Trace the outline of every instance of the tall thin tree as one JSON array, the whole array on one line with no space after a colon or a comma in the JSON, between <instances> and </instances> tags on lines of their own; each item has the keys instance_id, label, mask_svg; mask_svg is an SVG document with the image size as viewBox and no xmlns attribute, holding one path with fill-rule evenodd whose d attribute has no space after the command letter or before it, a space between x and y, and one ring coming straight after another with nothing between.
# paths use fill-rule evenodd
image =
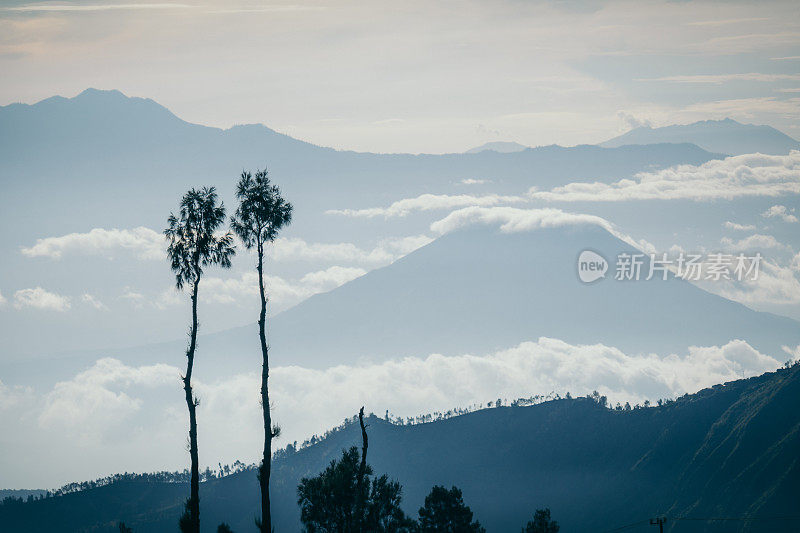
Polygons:
<instances>
[{"instance_id":1,"label":"tall thin tree","mask_svg":"<svg viewBox=\"0 0 800 533\"><path fill-rule=\"evenodd\" d=\"M180 520L180 529L185 533L199 533L200 527L198 442L196 412L198 401L193 394L191 382L197 341L198 321L197 311L199 286L204 267L215 264L228 269L235 251L233 237L230 231L220 236L215 233L225 221L225 209L222 203L218 204L215 187L205 187L199 190L193 188L182 197L178 217L171 213L164 234L168 242L167 255L176 278L176 288L181 291L188 284L191 288L192 320L189 343L186 353L187 359L186 372L182 379L189 416L189 447L191 463L190 496L185 505L185 511Z\"/></svg>"},{"instance_id":2,"label":"tall thin tree","mask_svg":"<svg viewBox=\"0 0 800 533\"><path fill-rule=\"evenodd\" d=\"M264 247L275 240L280 229L291 222L292 206L281 195L279 187L271 183L267 170L258 170L253 176L250 172L243 172L238 183L237 194L239 205L231 221L231 227L248 249L256 248L260 301L261 305L258 323L262 360L261 400L265 435L262 462L259 468L258 476L261 492L261 505L262 515L260 520L256 520L256 524L262 533L272 533L269 485L271 466L272 439L277 435L277 428L273 426L271 419L268 384L269 372L269 352L266 336L267 297L264 282Z\"/></svg>"}]
</instances>

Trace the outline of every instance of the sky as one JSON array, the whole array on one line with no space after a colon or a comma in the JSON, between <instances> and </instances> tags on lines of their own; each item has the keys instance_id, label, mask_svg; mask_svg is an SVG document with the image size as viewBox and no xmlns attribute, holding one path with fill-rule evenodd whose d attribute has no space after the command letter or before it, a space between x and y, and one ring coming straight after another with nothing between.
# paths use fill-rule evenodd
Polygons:
<instances>
[{"instance_id":1,"label":"sky","mask_svg":"<svg viewBox=\"0 0 800 533\"><path fill-rule=\"evenodd\" d=\"M514 141L527 145L599 143L633 128L730 117L744 123L767 124L800 139L800 18L792 2L689 2L361 1L292 2L157 0L19 2L0 0L0 104L33 103L54 95L75 96L87 88L117 89L129 96L151 98L188 122L218 127L254 122L320 145L360 151L428 153L461 152L490 141ZM84 207L75 195L37 220L25 219L31 196L43 205L60 200L35 188L55 183L21 176L0 159L0 193L11 199L0 240L0 332L5 334L0 357L0 415L0 488L49 487L117 472L184 468L185 414L178 377L185 362L181 347L159 361L137 361L123 348L180 339L188 323L187 295L176 291L164 255L163 222L180 198L156 194L126 196L125 179L108 179L104 165L64 164L64 182L95 178L110 201L103 212ZM295 222L270 248L267 280L273 314L386 266L449 232L479 221L528 230L543 215L588 217L646 252L763 252L766 261L758 284L706 283L704 289L756 309L800 319L800 152L780 155L749 154L610 177L566 176L557 185L503 190L503 177L468 175L395 193L353 191L345 205L308 195L289 198L297 207ZM762 353L742 339L674 352L628 353L615 346L574 344L542 336L482 353L437 354L427 350L360 365L333 364L323 369L280 364L272 371L276 416L285 431L279 446L325 431L367 404L367 411L408 416L493 400L559 392L586 394L596 389L616 402L673 397L724 381L769 371L800 355L800 347L786 346L781 353ZM259 448L259 366L214 377L202 346L196 384L202 403L201 463L255 461ZM204 279L201 334L254 323L258 307L253 255L241 250L231 271L212 269ZM240 171L238 159L231 173L213 177L229 192ZM86 356L67 370L66 350ZM60 442L60 455L53 455L50 442ZM224 197L230 212L236 198ZM282 185L293 176L276 176Z\"/></svg>"},{"instance_id":2,"label":"sky","mask_svg":"<svg viewBox=\"0 0 800 533\"><path fill-rule=\"evenodd\" d=\"M187 0L177 2L91 1L10 2L0 6L0 105L16 102L32 103L55 94L71 97L88 87L122 90L126 95L151 97L189 122L223 127L256 121L296 137L326 146L374 152L459 152L490 141L507 140L529 145L598 143L638 125L659 125L729 117L745 122L773 125L791 136L800 137L800 19L792 2L633 2L525 1L395 2L378 1L282 2Z\"/></svg>"}]
</instances>

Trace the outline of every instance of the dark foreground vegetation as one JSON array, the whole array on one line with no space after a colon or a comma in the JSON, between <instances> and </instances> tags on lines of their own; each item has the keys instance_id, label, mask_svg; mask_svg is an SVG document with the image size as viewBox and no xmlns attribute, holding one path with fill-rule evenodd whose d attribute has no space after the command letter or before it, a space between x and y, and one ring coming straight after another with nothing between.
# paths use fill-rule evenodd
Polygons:
<instances>
[{"instance_id":1,"label":"dark foreground vegetation","mask_svg":"<svg viewBox=\"0 0 800 533\"><path fill-rule=\"evenodd\" d=\"M369 434L369 464L377 480L383 475L402 486L401 511L418 521L427 497L437 485L448 491L456 485L475 518L489 532L517 532L531 521L536 509L549 508L563 531L603 531L636 523L626 531L653 531L649 518L666 515L665 531L757 531L786 532L799 530L797 503L800 499L800 410L800 366L795 365L773 373L716 386L659 406L627 410L609 409L593 398L560 399L531 406L495 407L429 423L401 426L373 416L366 418ZM28 502L10 501L0 507L0 530L32 532L69 531L117 532L122 521L136 533L174 530L187 493L186 479L164 480L148 477L121 476L107 484ZM300 531L302 506L298 506L298 485L321 474L335 461L346 460L348 450L363 443L357 419L306 448L282 450L272 462L272 521L276 531ZM212 532L224 521L235 531L251 531L260 508L258 480L253 469L244 468L230 475L201 475L204 519L202 530Z\"/></svg>"}]
</instances>

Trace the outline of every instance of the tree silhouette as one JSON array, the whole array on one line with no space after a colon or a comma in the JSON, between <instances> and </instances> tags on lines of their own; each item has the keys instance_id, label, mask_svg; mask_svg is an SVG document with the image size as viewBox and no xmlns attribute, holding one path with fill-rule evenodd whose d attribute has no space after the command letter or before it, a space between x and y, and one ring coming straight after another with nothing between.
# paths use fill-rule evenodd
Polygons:
<instances>
[{"instance_id":1,"label":"tree silhouette","mask_svg":"<svg viewBox=\"0 0 800 533\"><path fill-rule=\"evenodd\" d=\"M225 209L223 203L217 204L217 195L214 187L205 187L199 190L191 189L182 198L178 217L171 213L164 234L168 242L167 255L176 278L176 288L181 291L186 284L191 286L192 319L189 344L186 352L188 369L182 379L189 416L189 447L191 463L190 496L185 505L185 511L179 522L180 528L184 533L199 533L199 472L196 409L198 402L192 391L191 381L197 340L198 320L197 316L198 290L204 267L216 264L228 269L235 251L232 234L215 235L215 231L225 222Z\"/></svg>"},{"instance_id":2,"label":"tree silhouette","mask_svg":"<svg viewBox=\"0 0 800 533\"><path fill-rule=\"evenodd\" d=\"M291 222L292 206L282 198L278 187L270 182L267 169L256 171L255 177L249 172L243 172L238 183L236 194L240 204L231 220L231 228L241 239L247 249L256 248L260 299L261 305L258 323L260 344L262 353L262 373L261 396L265 437L264 441L262 462L257 473L261 491L261 503L262 515L260 520L256 520L256 524L263 533L271 533L271 518L269 484L271 467L272 439L277 436L277 428L272 425L270 409L268 384L269 368L268 346L266 340L266 321L267 297L265 292L263 270L265 245L274 241L280 229Z\"/></svg>"},{"instance_id":3,"label":"tree silhouette","mask_svg":"<svg viewBox=\"0 0 800 533\"><path fill-rule=\"evenodd\" d=\"M425 499L424 507L419 509L419 532L424 533L485 533L485 529L476 521L472 522L473 514L469 507L464 504L461 490L454 486L449 490L442 486L433 486L430 493Z\"/></svg>"},{"instance_id":4,"label":"tree silhouette","mask_svg":"<svg viewBox=\"0 0 800 533\"><path fill-rule=\"evenodd\" d=\"M133 533L133 532L132 528L125 526L127 525L123 522L119 522L118 526L120 533Z\"/></svg>"},{"instance_id":5,"label":"tree silhouette","mask_svg":"<svg viewBox=\"0 0 800 533\"><path fill-rule=\"evenodd\" d=\"M528 522L522 533L559 533L560 527L557 522L551 520L550 508L536 510L533 520Z\"/></svg>"},{"instance_id":6,"label":"tree silhouette","mask_svg":"<svg viewBox=\"0 0 800 533\"><path fill-rule=\"evenodd\" d=\"M217 533L234 533L230 526L226 523L222 522L217 528Z\"/></svg>"},{"instance_id":7,"label":"tree silhouette","mask_svg":"<svg viewBox=\"0 0 800 533\"><path fill-rule=\"evenodd\" d=\"M313 478L303 478L298 487L298 503L301 508L301 519L306 533L409 533L415 530L415 523L405 515L400 506L402 499L402 488L399 483L389 480L386 475L370 479L373 469L365 462L368 443L362 407L358 415L362 433L362 453L354 446L344 451L340 460L333 460L321 474Z\"/></svg>"}]
</instances>

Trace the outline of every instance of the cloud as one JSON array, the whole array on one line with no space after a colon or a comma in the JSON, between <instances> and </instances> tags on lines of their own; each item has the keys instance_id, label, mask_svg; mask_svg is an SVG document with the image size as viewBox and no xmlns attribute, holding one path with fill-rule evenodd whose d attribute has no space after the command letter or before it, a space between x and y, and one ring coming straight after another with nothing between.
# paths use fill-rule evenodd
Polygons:
<instances>
[{"instance_id":1,"label":"cloud","mask_svg":"<svg viewBox=\"0 0 800 533\"><path fill-rule=\"evenodd\" d=\"M781 116L793 116L800 112L800 98L778 98L771 96L719 100L695 103L685 107L681 111L687 116L702 117L703 119L737 117L741 119L753 119L760 115L759 120L764 121L776 118L774 115ZM770 119L762 115L773 115Z\"/></svg>"},{"instance_id":2,"label":"cloud","mask_svg":"<svg viewBox=\"0 0 800 533\"><path fill-rule=\"evenodd\" d=\"M776 238L770 235L760 234L754 234L737 241L725 237L721 239L722 244L726 246L729 251L739 252L751 250L778 249L788 248L784 244L780 243Z\"/></svg>"},{"instance_id":3,"label":"cloud","mask_svg":"<svg viewBox=\"0 0 800 533\"><path fill-rule=\"evenodd\" d=\"M67 310L71 307L69 298L53 293L49 292L42 288L38 287L19 290L14 293L14 306L18 309L22 309L27 307L44 310L50 310L62 312Z\"/></svg>"},{"instance_id":4,"label":"cloud","mask_svg":"<svg viewBox=\"0 0 800 533\"><path fill-rule=\"evenodd\" d=\"M271 396L274 402L273 419L278 423L286 422L280 445L321 433L355 413L360 406L381 414L386 410L403 417L484 403L497 398L512 399L552 393L583 395L597 390L614 402L640 402L691 393L704 387L777 369L782 363L753 349L745 341L733 340L723 346L689 347L685 353L632 355L602 344L572 345L560 340L544 337L489 354L475 355L407 357L370 365L338 366L322 370L290 366L271 368ZM34 414L40 430L59 436L62 452L58 460L70 460L69 453L84 457L89 450L106 448L111 440L119 443L111 464L126 450L152 466L157 449L182 451L185 440L185 410L180 389L178 368L164 364L133 366L106 357L71 379L57 383L42 399ZM260 374L255 368L253 372L194 382L204 429L203 462L211 465L236 459L255 460L261 435L259 398ZM7 388L0 387L0 399L8 397Z\"/></svg>"},{"instance_id":5,"label":"cloud","mask_svg":"<svg viewBox=\"0 0 800 533\"><path fill-rule=\"evenodd\" d=\"M98 310L108 311L108 307L102 302L90 294L87 293L82 295L81 300L82 302L87 304L93 307Z\"/></svg>"},{"instance_id":6,"label":"cloud","mask_svg":"<svg viewBox=\"0 0 800 533\"><path fill-rule=\"evenodd\" d=\"M770 18L760 17L751 17L749 18L723 19L700 21L692 21L685 24L689 26L719 26L752 22L766 21Z\"/></svg>"},{"instance_id":7,"label":"cloud","mask_svg":"<svg viewBox=\"0 0 800 533\"><path fill-rule=\"evenodd\" d=\"M130 10L152 10L179 9L192 8L189 4L166 3L150 3L132 4L91 4L87 5L71 4L45 4L41 5L31 4L20 6L0 8L0 11L24 13L51 12L82 12Z\"/></svg>"},{"instance_id":8,"label":"cloud","mask_svg":"<svg viewBox=\"0 0 800 533\"><path fill-rule=\"evenodd\" d=\"M16 386L6 386L0 379L0 412L14 408L29 399L33 394L33 390L28 387Z\"/></svg>"},{"instance_id":9,"label":"cloud","mask_svg":"<svg viewBox=\"0 0 800 533\"><path fill-rule=\"evenodd\" d=\"M2 292L0 292L0 307L4 306L7 302L7 300L2 294Z\"/></svg>"},{"instance_id":10,"label":"cloud","mask_svg":"<svg viewBox=\"0 0 800 533\"><path fill-rule=\"evenodd\" d=\"M144 389L167 385L178 386L180 371L175 367L163 364L135 367L128 366L115 359L105 358L99 360L90 368L80 373L70 380L56 383L53 389L44 397L44 405L38 417L38 422L41 427L65 432L84 444L101 439L102 434L114 432L125 427L125 419L140 409L144 400L136 395L141 395ZM129 389L137 387L135 394L131 395L120 389Z\"/></svg>"},{"instance_id":11,"label":"cloud","mask_svg":"<svg viewBox=\"0 0 800 533\"><path fill-rule=\"evenodd\" d=\"M403 217L415 211L424 211L450 209L467 206L490 206L505 203L515 203L526 202L524 198L516 196L503 196L494 194L482 196L466 195L446 195L424 194L413 198L407 198L393 202L390 206L361 209L328 210L325 214L333 214L351 217L360 217L371 218L379 216L389 217Z\"/></svg>"},{"instance_id":12,"label":"cloud","mask_svg":"<svg viewBox=\"0 0 800 533\"><path fill-rule=\"evenodd\" d=\"M477 185L489 183L491 182L491 180L481 179L468 178L460 180L460 183L466 185Z\"/></svg>"},{"instance_id":13,"label":"cloud","mask_svg":"<svg viewBox=\"0 0 800 533\"><path fill-rule=\"evenodd\" d=\"M537 229L589 224L601 227L616 237L632 246L648 253L655 252L655 247L644 239L636 240L630 236L619 231L614 225L604 218L595 215L571 213L552 208L536 209L523 209L511 207L467 207L452 212L445 217L431 224L430 229L435 233L441 235L475 224L499 226L502 232L511 233L532 231Z\"/></svg>"},{"instance_id":14,"label":"cloud","mask_svg":"<svg viewBox=\"0 0 800 533\"><path fill-rule=\"evenodd\" d=\"M288 279L278 276L265 275L265 286L269 297L271 312L279 312L315 294L326 292L365 274L367 270L357 267L332 266L325 269L306 273L298 279ZM212 276L203 278L200 285L200 295L204 301L221 304L234 304L246 306L257 306L258 284L258 276L256 272L247 271L236 277L223 278ZM171 287L153 296L149 296L135 291L127 287L122 297L132 301L136 307L140 308L146 305L162 310L179 305L184 301L185 295Z\"/></svg>"},{"instance_id":15,"label":"cloud","mask_svg":"<svg viewBox=\"0 0 800 533\"><path fill-rule=\"evenodd\" d=\"M787 207L782 205L774 205L760 215L765 218L779 218L785 222L790 223L797 223L798 220L797 216L793 215L794 209L787 209Z\"/></svg>"},{"instance_id":16,"label":"cloud","mask_svg":"<svg viewBox=\"0 0 800 533\"><path fill-rule=\"evenodd\" d=\"M21 248L22 254L29 257L48 257L54 259L59 259L66 253L74 253L100 255L108 257L121 250L132 251L138 259L160 260L165 257L165 248L163 235L151 229L144 227L138 227L130 230L96 228L84 233L73 233L58 237L49 237L37 240L33 246Z\"/></svg>"},{"instance_id":17,"label":"cloud","mask_svg":"<svg viewBox=\"0 0 800 533\"><path fill-rule=\"evenodd\" d=\"M501 231L509 233L561 226L588 224L597 225L611 231L614 229L610 222L598 216L585 214L575 214L552 208L538 209L524 209L509 207L467 207L452 212L445 217L431 224L430 228L434 233L442 235L470 225L477 224L500 225Z\"/></svg>"},{"instance_id":18,"label":"cloud","mask_svg":"<svg viewBox=\"0 0 800 533\"><path fill-rule=\"evenodd\" d=\"M635 129L641 127L652 127L652 122L647 119L638 118L632 114L624 111L619 111L617 114L619 118L623 121L624 129L625 131Z\"/></svg>"},{"instance_id":19,"label":"cloud","mask_svg":"<svg viewBox=\"0 0 800 533\"><path fill-rule=\"evenodd\" d=\"M121 296L121 298L130 300L130 301L134 302L137 307L140 307L146 300L146 298L143 294L136 291L129 287L125 287Z\"/></svg>"},{"instance_id":20,"label":"cloud","mask_svg":"<svg viewBox=\"0 0 800 533\"><path fill-rule=\"evenodd\" d=\"M529 196L534 199L565 202L592 201L607 202L616 201L686 199L697 201L720 199L730 199L749 196L764 196L773 197L789 194L800 194L800 151L792 151L789 155L779 156L748 154L710 161L700 166L680 165L654 172L639 173L632 179L625 179L609 184L597 182L575 182L547 191L530 190Z\"/></svg>"},{"instance_id":21,"label":"cloud","mask_svg":"<svg viewBox=\"0 0 800 533\"><path fill-rule=\"evenodd\" d=\"M278 238L268 250L270 257L277 261L294 261L298 260L313 261L326 261L376 265L386 265L414 250L429 243L432 239L424 235L418 235L399 238L385 239L378 242L377 246L370 250L363 249L352 243L310 243L298 238Z\"/></svg>"},{"instance_id":22,"label":"cloud","mask_svg":"<svg viewBox=\"0 0 800 533\"><path fill-rule=\"evenodd\" d=\"M724 222L724 228L740 231L751 231L757 228L753 225L744 225L729 221Z\"/></svg>"},{"instance_id":23,"label":"cloud","mask_svg":"<svg viewBox=\"0 0 800 533\"><path fill-rule=\"evenodd\" d=\"M745 282L729 281L698 283L704 289L729 299L751 306L766 305L795 305L800 304L800 281L797 276L800 271L800 259L796 256L793 263L790 267L781 266L772 261L762 260L758 277L757 279Z\"/></svg>"},{"instance_id":24,"label":"cloud","mask_svg":"<svg viewBox=\"0 0 800 533\"><path fill-rule=\"evenodd\" d=\"M788 81L796 81L800 80L800 74L779 74L757 73L752 72L750 73L716 74L710 75L684 75L668 76L653 78L639 78L635 81L654 81L680 83L705 84L721 84L733 81L748 81L765 82Z\"/></svg>"}]
</instances>

